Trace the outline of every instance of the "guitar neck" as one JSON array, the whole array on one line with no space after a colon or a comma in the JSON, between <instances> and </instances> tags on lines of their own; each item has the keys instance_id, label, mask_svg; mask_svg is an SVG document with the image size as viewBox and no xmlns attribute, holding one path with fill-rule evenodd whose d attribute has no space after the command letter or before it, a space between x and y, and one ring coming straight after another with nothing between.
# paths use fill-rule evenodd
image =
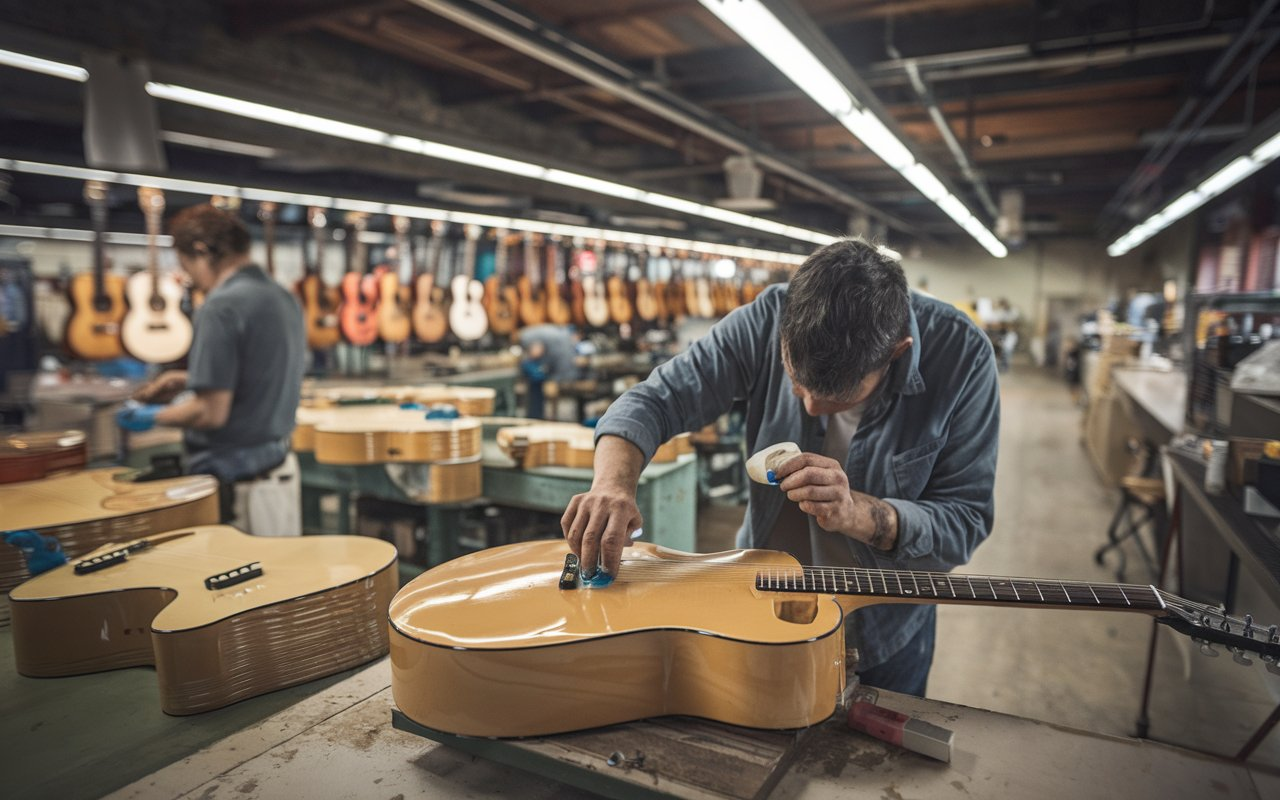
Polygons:
<instances>
[{"instance_id":1,"label":"guitar neck","mask_svg":"<svg viewBox=\"0 0 1280 800\"><path fill-rule=\"evenodd\" d=\"M1034 607L1039 606L1067 607L1098 610L1126 610L1152 613L1165 611L1166 602L1153 586L968 575L946 573L850 568L805 566L798 571L794 569L765 570L758 573L755 580L756 588L761 591L873 597L881 601L906 601L932 603L1005 604Z\"/></svg>"}]
</instances>

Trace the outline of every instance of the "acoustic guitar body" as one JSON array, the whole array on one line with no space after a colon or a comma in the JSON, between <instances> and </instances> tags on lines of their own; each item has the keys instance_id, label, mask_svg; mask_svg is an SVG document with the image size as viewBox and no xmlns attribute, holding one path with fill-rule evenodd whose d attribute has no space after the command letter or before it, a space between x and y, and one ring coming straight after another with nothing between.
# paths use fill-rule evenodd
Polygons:
<instances>
[{"instance_id":1,"label":"acoustic guitar body","mask_svg":"<svg viewBox=\"0 0 1280 800\"><path fill-rule=\"evenodd\" d=\"M527 275L521 275L517 281L517 289L519 296L519 314L521 325L528 326L543 324L546 320L547 299L542 288L535 289L531 280Z\"/></svg>"},{"instance_id":2,"label":"acoustic guitar body","mask_svg":"<svg viewBox=\"0 0 1280 800\"><path fill-rule=\"evenodd\" d=\"M686 294L684 280L676 278L668 282L665 288L665 303L668 314L674 321L678 321L690 312L686 304Z\"/></svg>"},{"instance_id":3,"label":"acoustic guitar body","mask_svg":"<svg viewBox=\"0 0 1280 800\"><path fill-rule=\"evenodd\" d=\"M118 541L24 583L11 592L14 656L19 673L35 677L58 677L154 663L164 712L181 715L217 709L236 701L338 672L381 656L387 649L386 611L397 582L395 547L375 538L354 536L252 537L226 526L204 526ZM124 547L131 548L125 557L112 557Z\"/></svg>"},{"instance_id":4,"label":"acoustic guitar body","mask_svg":"<svg viewBox=\"0 0 1280 800\"><path fill-rule=\"evenodd\" d=\"M152 275L144 270L131 275L125 286L130 308L121 325L121 337L124 348L133 357L146 363L164 364L176 361L186 355L192 343L193 331L191 320L180 311L184 290L171 273Z\"/></svg>"},{"instance_id":5,"label":"acoustic guitar body","mask_svg":"<svg viewBox=\"0 0 1280 800\"><path fill-rule=\"evenodd\" d=\"M387 270L377 277L379 302L378 309L378 335L384 342L398 344L408 340L413 325L407 312L409 298L407 288L401 286L399 276L392 270Z\"/></svg>"},{"instance_id":6,"label":"acoustic guitar body","mask_svg":"<svg viewBox=\"0 0 1280 800\"><path fill-rule=\"evenodd\" d=\"M636 283L635 313L642 321L652 322L659 318L660 311L658 300L653 284L647 278L640 278Z\"/></svg>"},{"instance_id":7,"label":"acoustic guitar body","mask_svg":"<svg viewBox=\"0 0 1280 800\"><path fill-rule=\"evenodd\" d=\"M609 315L612 321L620 325L630 323L633 315L633 309L628 294L626 281L620 276L614 275L607 278L607 291L609 311Z\"/></svg>"},{"instance_id":8,"label":"acoustic guitar body","mask_svg":"<svg viewBox=\"0 0 1280 800\"><path fill-rule=\"evenodd\" d=\"M484 299L490 330L497 335L508 336L515 331L520 298L515 287L505 283L498 276L492 276L485 281Z\"/></svg>"},{"instance_id":9,"label":"acoustic guitar body","mask_svg":"<svg viewBox=\"0 0 1280 800\"><path fill-rule=\"evenodd\" d=\"M0 485L0 507L3 511L3 525L6 530L31 530L58 540L67 556L73 558L109 542L117 542L183 526L217 523L219 518L217 481L209 476L198 475L141 483L131 481L132 472L122 468L88 470L53 476L38 480ZM5 593L31 576L18 548L0 545L0 593ZM0 622L7 620L8 608L0 603Z\"/></svg>"},{"instance_id":10,"label":"acoustic guitar body","mask_svg":"<svg viewBox=\"0 0 1280 800\"><path fill-rule=\"evenodd\" d=\"M436 298L437 292L434 278L430 273L417 276L415 287L416 298L412 318L414 334L423 343L436 343L443 340L448 330L448 321L446 312Z\"/></svg>"},{"instance_id":11,"label":"acoustic guitar body","mask_svg":"<svg viewBox=\"0 0 1280 800\"><path fill-rule=\"evenodd\" d=\"M464 275L456 275L451 280L452 302L449 309L449 327L461 341L476 341L483 337L488 330L488 319L483 305L484 285L479 281Z\"/></svg>"},{"instance_id":12,"label":"acoustic guitar body","mask_svg":"<svg viewBox=\"0 0 1280 800\"><path fill-rule=\"evenodd\" d=\"M102 275L102 295L95 299L95 277L92 273L76 274L71 280L69 291L73 311L68 320L64 340L69 350L79 358L87 360L108 360L125 355L121 337L121 324L126 313L124 279L116 274Z\"/></svg>"},{"instance_id":13,"label":"acoustic guitar body","mask_svg":"<svg viewBox=\"0 0 1280 800\"><path fill-rule=\"evenodd\" d=\"M310 348L317 350L327 350L332 348L342 339L336 313L339 306L339 296L337 290L326 285L318 275L312 274L303 277L298 283L297 290L302 302L307 341Z\"/></svg>"},{"instance_id":14,"label":"acoustic guitar body","mask_svg":"<svg viewBox=\"0 0 1280 800\"><path fill-rule=\"evenodd\" d=\"M366 276L352 271L343 275L341 289L343 301L339 313L339 320L342 333L348 342L357 346L371 345L377 339L378 329L376 294L376 284Z\"/></svg>"},{"instance_id":15,"label":"acoustic guitar body","mask_svg":"<svg viewBox=\"0 0 1280 800\"><path fill-rule=\"evenodd\" d=\"M38 480L56 473L83 469L87 461L87 438L82 431L73 430L13 434L0 441L0 484Z\"/></svg>"},{"instance_id":16,"label":"acoustic guitar body","mask_svg":"<svg viewBox=\"0 0 1280 800\"><path fill-rule=\"evenodd\" d=\"M594 327L602 327L608 324L610 320L610 310L604 284L597 278L593 276L586 276L581 279L584 293L583 309L585 318L587 324Z\"/></svg>"},{"instance_id":17,"label":"acoustic guitar body","mask_svg":"<svg viewBox=\"0 0 1280 800\"><path fill-rule=\"evenodd\" d=\"M419 576L399 591L390 608L393 698L404 714L426 727L458 735L494 737L539 736L673 714L695 716L746 727L781 729L811 726L831 716L844 685L843 611L832 598L809 597L780 602L755 591L749 576L761 568L794 568L797 562L783 553L749 550L706 555L681 553L645 543L625 549L623 571L608 588L558 588L568 547L560 540L521 543L485 550L450 561ZM739 577L716 581L717 569Z\"/></svg>"}]
</instances>

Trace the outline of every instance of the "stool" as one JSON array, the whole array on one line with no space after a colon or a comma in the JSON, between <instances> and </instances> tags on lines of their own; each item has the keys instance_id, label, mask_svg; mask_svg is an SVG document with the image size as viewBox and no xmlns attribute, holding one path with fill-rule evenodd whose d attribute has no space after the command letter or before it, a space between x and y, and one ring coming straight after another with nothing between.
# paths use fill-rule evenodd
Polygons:
<instances>
[{"instance_id":1,"label":"stool","mask_svg":"<svg viewBox=\"0 0 1280 800\"><path fill-rule=\"evenodd\" d=\"M1126 554L1121 545L1127 540L1132 539L1150 575L1154 577L1158 571L1153 557L1141 535L1144 526L1151 526L1155 546L1159 546L1163 533L1166 499L1163 479L1125 475L1121 480L1121 501L1107 531L1108 542L1097 550L1094 555L1095 563L1103 565L1108 551L1114 550L1120 555L1116 573L1118 582L1125 583Z\"/></svg>"}]
</instances>

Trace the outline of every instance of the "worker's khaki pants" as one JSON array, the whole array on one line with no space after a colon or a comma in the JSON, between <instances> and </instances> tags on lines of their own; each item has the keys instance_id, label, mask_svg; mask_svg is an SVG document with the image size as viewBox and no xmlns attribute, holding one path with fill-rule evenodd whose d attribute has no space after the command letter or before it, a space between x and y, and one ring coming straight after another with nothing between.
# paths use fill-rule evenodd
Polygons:
<instances>
[{"instance_id":1,"label":"worker's khaki pants","mask_svg":"<svg viewBox=\"0 0 1280 800\"><path fill-rule=\"evenodd\" d=\"M297 536L302 534L301 509L300 474L296 456L291 452L280 465L261 479L236 483L231 525L253 535L264 536Z\"/></svg>"}]
</instances>

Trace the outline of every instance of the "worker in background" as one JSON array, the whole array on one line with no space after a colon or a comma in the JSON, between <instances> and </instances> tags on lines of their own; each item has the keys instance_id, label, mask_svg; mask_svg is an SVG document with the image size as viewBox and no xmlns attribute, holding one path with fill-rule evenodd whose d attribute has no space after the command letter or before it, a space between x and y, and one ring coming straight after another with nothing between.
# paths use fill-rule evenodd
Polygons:
<instances>
[{"instance_id":1,"label":"worker in background","mask_svg":"<svg viewBox=\"0 0 1280 800\"><path fill-rule=\"evenodd\" d=\"M896 255L858 240L842 240L817 250L797 271L789 284L773 286L714 325L708 334L613 403L598 424L591 491L574 497L562 518L563 531L588 572L598 563L613 576L620 572L622 548L642 522L635 498L640 473L659 445L680 432L700 429L726 412L737 398L746 398L748 453L791 440L804 451L775 471L779 486L752 484L738 546L784 550L806 565L944 571L966 562L992 529L999 407L998 381L991 348L983 332L951 305L910 292ZM936 620L934 606L885 604L855 611L847 628L848 644L859 649L858 673L865 684L923 696L932 659Z\"/></svg>"},{"instance_id":2,"label":"worker in background","mask_svg":"<svg viewBox=\"0 0 1280 800\"><path fill-rule=\"evenodd\" d=\"M250 235L238 216L207 204L183 210L171 220L170 229L181 267L206 299L194 318L194 336L186 371L167 371L134 394L135 403L117 413L120 426L128 431L145 431L156 425L183 428L188 473L213 475L219 480L224 521L257 535L297 535L301 533L300 477L290 445L306 362L305 332L298 301L249 260Z\"/></svg>"},{"instance_id":3,"label":"worker in background","mask_svg":"<svg viewBox=\"0 0 1280 800\"><path fill-rule=\"evenodd\" d=\"M573 326L549 324L542 324L523 328L519 334L519 343L522 352L521 371L526 380L526 416L535 419L545 419L545 402L548 395L556 397L560 383L577 380L582 373L577 364L579 335Z\"/></svg>"}]
</instances>

